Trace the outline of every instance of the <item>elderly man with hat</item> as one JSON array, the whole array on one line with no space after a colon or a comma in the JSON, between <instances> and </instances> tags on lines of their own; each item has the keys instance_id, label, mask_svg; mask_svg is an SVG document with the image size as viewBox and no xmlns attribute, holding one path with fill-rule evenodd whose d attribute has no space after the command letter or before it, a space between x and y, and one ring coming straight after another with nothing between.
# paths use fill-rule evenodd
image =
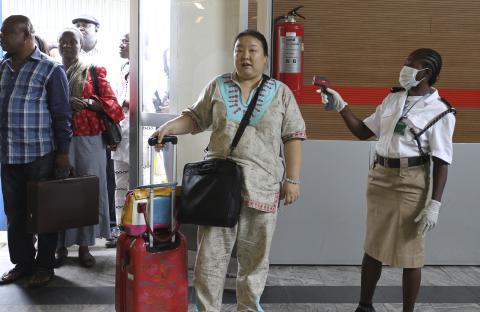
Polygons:
<instances>
[{"instance_id":1,"label":"elderly man with hat","mask_svg":"<svg viewBox=\"0 0 480 312\"><path fill-rule=\"evenodd\" d=\"M81 14L72 20L72 24L73 23L77 29L79 29L83 36L82 52L85 54L89 54L96 55L101 54L97 46L97 35L99 28L100 24L97 19L93 16L85 14Z\"/></svg>"}]
</instances>

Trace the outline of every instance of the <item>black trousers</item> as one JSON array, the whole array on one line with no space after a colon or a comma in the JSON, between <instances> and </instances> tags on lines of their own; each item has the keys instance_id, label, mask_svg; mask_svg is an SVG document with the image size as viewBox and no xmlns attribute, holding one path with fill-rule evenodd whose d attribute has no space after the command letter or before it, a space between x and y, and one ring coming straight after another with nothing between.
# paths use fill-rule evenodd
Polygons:
<instances>
[{"instance_id":1,"label":"black trousers","mask_svg":"<svg viewBox=\"0 0 480 312\"><path fill-rule=\"evenodd\" d=\"M107 161L106 170L107 188L108 194L109 212L110 218L110 226L112 227L116 226L115 203L115 192L116 186L115 177L114 162L111 158L111 150L107 148L106 153L106 157Z\"/></svg>"},{"instance_id":2,"label":"black trousers","mask_svg":"<svg viewBox=\"0 0 480 312\"><path fill-rule=\"evenodd\" d=\"M34 249L33 237L33 233L27 233L26 227L27 221L27 209L26 205L27 193L27 182L30 181L52 178L54 174L55 154L52 152L32 162L25 164L1 164L1 172L2 190L4 202L4 208L7 219L7 226L8 244L11 262L19 266L24 270L33 272L37 266L42 268L53 269L55 261L55 253L57 241L57 232L38 235L38 252Z\"/></svg>"}]
</instances>

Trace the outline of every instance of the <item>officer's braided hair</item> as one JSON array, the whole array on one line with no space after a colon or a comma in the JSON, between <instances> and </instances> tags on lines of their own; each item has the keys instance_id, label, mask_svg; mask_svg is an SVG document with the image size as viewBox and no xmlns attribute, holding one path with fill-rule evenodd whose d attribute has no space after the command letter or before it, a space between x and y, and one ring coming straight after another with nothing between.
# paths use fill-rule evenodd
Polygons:
<instances>
[{"instance_id":1,"label":"officer's braided hair","mask_svg":"<svg viewBox=\"0 0 480 312\"><path fill-rule=\"evenodd\" d=\"M412 60L419 60L425 67L430 69L432 73L431 77L428 82L430 86L434 84L437 80L441 70L442 64L442 59L439 53L432 49L428 48L421 48L414 51L409 55Z\"/></svg>"}]
</instances>

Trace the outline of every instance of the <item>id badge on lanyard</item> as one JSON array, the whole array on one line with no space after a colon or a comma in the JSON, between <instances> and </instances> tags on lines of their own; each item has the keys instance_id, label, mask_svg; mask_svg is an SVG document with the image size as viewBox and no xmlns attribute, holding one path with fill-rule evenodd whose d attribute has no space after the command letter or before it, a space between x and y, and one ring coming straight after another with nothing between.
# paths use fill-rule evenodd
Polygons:
<instances>
[{"instance_id":1,"label":"id badge on lanyard","mask_svg":"<svg viewBox=\"0 0 480 312\"><path fill-rule=\"evenodd\" d=\"M409 107L405 110L395 126L394 130L394 134L403 135L401 136L405 135L405 130L406 132L407 125L404 121L406 118L407 113L414 107L417 103L425 98L431 94L429 93L426 94L417 100Z\"/></svg>"},{"instance_id":2,"label":"id badge on lanyard","mask_svg":"<svg viewBox=\"0 0 480 312\"><path fill-rule=\"evenodd\" d=\"M400 135L404 135L406 130L407 126L404 121L403 122L404 117L401 117L395 126L394 131L394 133Z\"/></svg>"}]
</instances>

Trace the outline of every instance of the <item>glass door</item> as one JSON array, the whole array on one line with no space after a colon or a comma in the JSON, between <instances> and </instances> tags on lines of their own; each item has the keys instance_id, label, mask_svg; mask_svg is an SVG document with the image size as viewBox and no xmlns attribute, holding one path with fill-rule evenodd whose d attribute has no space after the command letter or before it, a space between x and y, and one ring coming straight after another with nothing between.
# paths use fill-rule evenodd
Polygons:
<instances>
[{"instance_id":1,"label":"glass door","mask_svg":"<svg viewBox=\"0 0 480 312\"><path fill-rule=\"evenodd\" d=\"M170 180L172 175L171 161L172 153L168 149L157 154L152 165L150 164L147 140L157 127L176 116L184 109L193 104L205 85L217 75L232 71L233 67L233 40L238 32L247 28L248 20L248 0L205 0L201 1L169 0L140 0L131 2L131 27L130 42L131 64L131 101L130 120L131 126L130 139L131 187L150 183L150 166L154 165L154 183ZM182 169L184 163L201 159L203 151L208 142L209 133L194 135L187 135L179 137L178 152L178 170Z\"/></svg>"}]
</instances>

